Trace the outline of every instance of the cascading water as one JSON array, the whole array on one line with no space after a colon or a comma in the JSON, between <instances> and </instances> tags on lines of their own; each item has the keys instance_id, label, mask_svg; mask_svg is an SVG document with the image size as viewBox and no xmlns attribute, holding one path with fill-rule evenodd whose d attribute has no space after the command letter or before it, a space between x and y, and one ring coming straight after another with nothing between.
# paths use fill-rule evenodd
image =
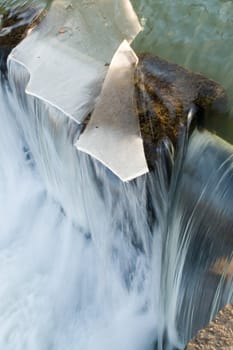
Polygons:
<instances>
[{"instance_id":1,"label":"cascading water","mask_svg":"<svg viewBox=\"0 0 233 350\"><path fill-rule=\"evenodd\" d=\"M1 275L2 280L1 297L1 323L0 348L9 349L106 349L112 347L125 349L146 348L153 343L154 325L150 305L151 295L151 233L147 223L146 196L146 179L142 178L129 185L120 182L86 156L77 153L71 143L72 138L71 127L64 117L56 115L56 120L50 118L50 112L35 100L28 105L24 95L21 108L4 85L1 91L1 120L5 127L1 129ZM135 197L135 193L140 193L140 198Z\"/></svg>"},{"instance_id":2,"label":"cascading water","mask_svg":"<svg viewBox=\"0 0 233 350\"><path fill-rule=\"evenodd\" d=\"M195 131L188 144L185 129L179 153L175 158L170 142L166 140L157 148L158 157L153 171L128 183L123 183L105 167L90 157L76 150L73 145L80 132L80 126L60 112L34 97L25 95L25 88L29 78L28 73L15 62L9 62L9 83L2 78L0 92L0 116L1 120L0 137L0 234L0 350L84 350L95 349L138 350L183 348L190 337L210 320L218 309L232 299L233 286L231 268L233 246L231 240L233 213L231 204L233 200L233 152L232 147L206 131Z\"/></svg>"},{"instance_id":3,"label":"cascading water","mask_svg":"<svg viewBox=\"0 0 233 350\"><path fill-rule=\"evenodd\" d=\"M192 336L212 319L219 309L232 300L232 242L231 244L233 214L231 204L232 200L233 158L232 147L217 137L205 131L201 132L195 131L191 138L179 178L175 186L171 185L172 196L168 214L168 227L167 238L165 242L163 267L165 298L164 302L165 308L166 322L171 340L173 336L172 332L175 328L180 337L185 341Z\"/></svg>"}]
</instances>

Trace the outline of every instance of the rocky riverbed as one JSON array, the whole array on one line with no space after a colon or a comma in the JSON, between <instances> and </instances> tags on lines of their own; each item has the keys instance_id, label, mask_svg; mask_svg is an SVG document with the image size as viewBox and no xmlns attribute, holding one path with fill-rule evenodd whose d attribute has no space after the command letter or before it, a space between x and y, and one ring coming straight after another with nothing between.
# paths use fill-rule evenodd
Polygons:
<instances>
[{"instance_id":1,"label":"rocky riverbed","mask_svg":"<svg viewBox=\"0 0 233 350\"><path fill-rule=\"evenodd\" d=\"M233 350L233 304L229 304L220 311L212 322L205 328L199 331L197 335L187 344L185 350L219 350L217 349L226 350Z\"/></svg>"}]
</instances>

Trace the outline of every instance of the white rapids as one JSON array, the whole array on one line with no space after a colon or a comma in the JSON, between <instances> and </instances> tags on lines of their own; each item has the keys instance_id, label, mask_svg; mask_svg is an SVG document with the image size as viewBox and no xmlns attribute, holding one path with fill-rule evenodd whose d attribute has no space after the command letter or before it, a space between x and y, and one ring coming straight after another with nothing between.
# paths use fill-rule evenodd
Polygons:
<instances>
[{"instance_id":1,"label":"white rapids","mask_svg":"<svg viewBox=\"0 0 233 350\"><path fill-rule=\"evenodd\" d=\"M13 70L9 71L13 90L9 91L7 83L2 83L0 113L1 122L0 137L0 210L1 214L0 229L0 350L87 350L92 349L151 350L156 342L158 349L182 348L194 331L208 322L217 310L232 298L232 277L227 266L231 264L232 250L230 235L232 224L232 199L233 163L232 148L206 132L194 134L185 157L186 144L176 161L169 191L167 161L174 162L173 155L166 141L158 150L159 160L154 171L128 183L122 182L105 167L73 147L75 136L79 131L76 125L65 116L24 93L24 74L18 82L20 68L16 77ZM202 305L203 297L211 303ZM219 245L219 236L223 231L222 239ZM217 169L210 176L211 168ZM199 306L204 310L200 315Z\"/></svg>"},{"instance_id":2,"label":"white rapids","mask_svg":"<svg viewBox=\"0 0 233 350\"><path fill-rule=\"evenodd\" d=\"M2 79L0 87L0 320L0 350L161 350L182 349L190 337L208 322L221 307L233 299L233 284L232 271L233 245L232 232L233 222L233 147L206 131L194 131L189 140L185 131L181 137L178 155L174 156L173 148L167 139L159 145L153 171L128 182L123 182L101 163L74 147L80 135L81 127L75 118L68 118L65 112L35 95L25 93L31 74L16 60L8 60L8 82Z\"/></svg>"},{"instance_id":3,"label":"white rapids","mask_svg":"<svg viewBox=\"0 0 233 350\"><path fill-rule=\"evenodd\" d=\"M97 349L145 349L150 348L154 338L154 314L151 307L151 234L143 232L147 226L146 199L145 179L141 179L129 187L110 175L106 176L105 169L92 162L84 155L78 155L70 140L72 128L64 117L60 116L57 120L50 119L44 108L40 109L34 100L31 104L38 114L26 113L9 92L1 88L1 100L0 115L2 127L0 131L1 146L0 151L0 210L1 214L0 229L0 349L8 350ZM140 197L135 198L135 187L140 193ZM114 186L119 187L114 195ZM105 178L107 183L101 183Z\"/></svg>"}]
</instances>

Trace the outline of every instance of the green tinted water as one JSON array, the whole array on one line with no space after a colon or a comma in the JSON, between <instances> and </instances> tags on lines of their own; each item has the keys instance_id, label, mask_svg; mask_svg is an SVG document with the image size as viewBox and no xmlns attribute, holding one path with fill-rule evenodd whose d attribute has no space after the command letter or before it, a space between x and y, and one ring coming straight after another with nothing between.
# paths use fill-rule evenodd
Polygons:
<instances>
[{"instance_id":1,"label":"green tinted water","mask_svg":"<svg viewBox=\"0 0 233 350\"><path fill-rule=\"evenodd\" d=\"M50 4L53 0L0 0L0 13L6 11L4 10L15 8L19 6L26 6L30 5L30 4L39 6L43 6L43 7Z\"/></svg>"},{"instance_id":2,"label":"green tinted water","mask_svg":"<svg viewBox=\"0 0 233 350\"><path fill-rule=\"evenodd\" d=\"M170 0L132 0L133 5L141 21L144 25L144 31L135 39L134 47L136 51L149 51L188 68L194 71L202 73L208 77L217 81L223 85L227 90L229 98L229 105L230 111L228 117L214 120L212 127L217 133L229 141L233 142L233 1L219 0L180 0L176 1Z\"/></svg>"}]
</instances>

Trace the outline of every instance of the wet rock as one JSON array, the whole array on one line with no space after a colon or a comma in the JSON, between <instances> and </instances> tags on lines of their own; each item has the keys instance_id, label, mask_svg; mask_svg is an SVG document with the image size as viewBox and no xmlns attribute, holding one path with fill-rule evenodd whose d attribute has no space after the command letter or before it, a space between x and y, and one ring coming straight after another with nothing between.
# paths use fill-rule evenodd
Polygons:
<instances>
[{"instance_id":1,"label":"wet rock","mask_svg":"<svg viewBox=\"0 0 233 350\"><path fill-rule=\"evenodd\" d=\"M148 54L139 54L139 63L135 71L135 104L137 109L145 151L148 163L153 163L154 153L159 142L168 137L176 148L177 142L181 128L187 121L187 113L191 107L196 108L196 118L195 122L200 126L204 125L205 118L208 113L222 113L226 111L227 107L227 96L223 87L216 82L207 78L200 74L194 73L173 63L171 63L159 57Z\"/></svg>"},{"instance_id":2,"label":"wet rock","mask_svg":"<svg viewBox=\"0 0 233 350\"><path fill-rule=\"evenodd\" d=\"M46 15L47 11L45 6L40 6L36 7L31 5L32 6L28 6L24 6L15 8L7 9L0 7L0 72L2 73L2 77L7 77L7 58L12 49L18 44L25 38L27 34L29 29L33 29L42 19Z\"/></svg>"},{"instance_id":3,"label":"wet rock","mask_svg":"<svg viewBox=\"0 0 233 350\"><path fill-rule=\"evenodd\" d=\"M46 11L45 7L25 6L9 9L7 10L1 9L2 11L0 29L0 48L12 48L16 46L21 40L25 38L29 29L31 29L37 25L45 15Z\"/></svg>"},{"instance_id":4,"label":"wet rock","mask_svg":"<svg viewBox=\"0 0 233 350\"><path fill-rule=\"evenodd\" d=\"M233 304L228 304L225 308L220 311L212 322L205 328L199 331L197 335L189 342L185 348L185 350L233 350Z\"/></svg>"}]
</instances>

